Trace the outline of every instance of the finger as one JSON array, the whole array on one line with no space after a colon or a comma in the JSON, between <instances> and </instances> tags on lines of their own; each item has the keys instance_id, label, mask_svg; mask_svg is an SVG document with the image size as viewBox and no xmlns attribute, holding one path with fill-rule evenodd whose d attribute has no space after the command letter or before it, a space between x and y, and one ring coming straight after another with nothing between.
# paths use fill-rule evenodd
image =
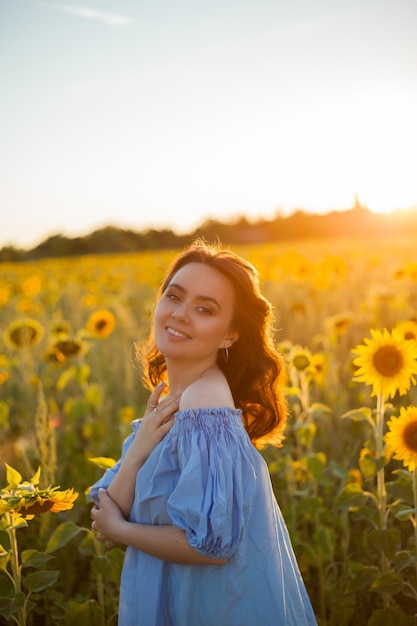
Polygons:
<instances>
[{"instance_id":1,"label":"finger","mask_svg":"<svg viewBox=\"0 0 417 626\"><path fill-rule=\"evenodd\" d=\"M154 415L154 424L156 428L160 428L160 426L165 424L169 420L174 420L175 415L178 410L178 401L172 401L168 403L161 405L153 411Z\"/></svg>"},{"instance_id":2,"label":"finger","mask_svg":"<svg viewBox=\"0 0 417 626\"><path fill-rule=\"evenodd\" d=\"M103 488L100 488L98 492L98 497L100 505L101 504L107 499L105 498L109 498L109 497L107 493L107 490ZM99 508L100 507L96 507L97 511Z\"/></svg>"},{"instance_id":3,"label":"finger","mask_svg":"<svg viewBox=\"0 0 417 626\"><path fill-rule=\"evenodd\" d=\"M155 406L153 410L155 413L159 413L164 410L166 412L167 410L171 412L177 409L179 404L181 393L176 394L167 396L162 399L156 408Z\"/></svg>"},{"instance_id":4,"label":"finger","mask_svg":"<svg viewBox=\"0 0 417 626\"><path fill-rule=\"evenodd\" d=\"M172 414L167 418L165 419L163 423L159 426L159 431L165 434L171 429L175 421L175 416L176 415Z\"/></svg>"},{"instance_id":5,"label":"finger","mask_svg":"<svg viewBox=\"0 0 417 626\"><path fill-rule=\"evenodd\" d=\"M154 408L158 406L159 400L162 393L165 387L165 383L161 381L153 391L150 396L147 405L149 410L153 410Z\"/></svg>"}]
</instances>

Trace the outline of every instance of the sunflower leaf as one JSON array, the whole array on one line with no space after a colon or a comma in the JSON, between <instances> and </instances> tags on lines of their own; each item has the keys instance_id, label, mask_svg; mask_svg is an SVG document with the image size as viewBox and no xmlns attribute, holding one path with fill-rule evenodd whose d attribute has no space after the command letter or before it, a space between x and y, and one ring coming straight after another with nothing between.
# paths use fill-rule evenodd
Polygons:
<instances>
[{"instance_id":1,"label":"sunflower leaf","mask_svg":"<svg viewBox=\"0 0 417 626\"><path fill-rule=\"evenodd\" d=\"M67 370L63 371L58 380L56 384L57 389L61 391L62 390L73 380L75 376L76 370L74 366L70 366Z\"/></svg>"},{"instance_id":2,"label":"sunflower leaf","mask_svg":"<svg viewBox=\"0 0 417 626\"><path fill-rule=\"evenodd\" d=\"M43 552L33 549L23 550L21 557L22 567L33 567L38 569L43 568L45 564L49 561L55 557L50 555Z\"/></svg>"},{"instance_id":3,"label":"sunflower leaf","mask_svg":"<svg viewBox=\"0 0 417 626\"><path fill-rule=\"evenodd\" d=\"M350 483L343 488L336 498L335 505L336 508L348 508L352 507L363 506L367 500L367 496L360 485L356 483Z\"/></svg>"},{"instance_id":4,"label":"sunflower leaf","mask_svg":"<svg viewBox=\"0 0 417 626\"><path fill-rule=\"evenodd\" d=\"M83 364L83 365L75 367L74 370L74 374L75 378L81 387L82 386L86 384L87 384L90 374L90 368L87 364Z\"/></svg>"},{"instance_id":5,"label":"sunflower leaf","mask_svg":"<svg viewBox=\"0 0 417 626\"><path fill-rule=\"evenodd\" d=\"M374 592L383 593L388 593L394 595L400 592L404 588L405 584L404 580L400 574L392 570L381 576L376 579L372 584L370 590Z\"/></svg>"},{"instance_id":6,"label":"sunflower leaf","mask_svg":"<svg viewBox=\"0 0 417 626\"><path fill-rule=\"evenodd\" d=\"M414 553L410 550L406 551L400 551L395 554L394 565L395 563L395 570L399 572L406 568L415 566L415 557Z\"/></svg>"},{"instance_id":7,"label":"sunflower leaf","mask_svg":"<svg viewBox=\"0 0 417 626\"><path fill-rule=\"evenodd\" d=\"M363 422L368 422L374 428L374 421L372 417L372 410L367 407L360 407L360 408L349 411L345 413L340 417L343 419L350 419L354 421Z\"/></svg>"},{"instance_id":8,"label":"sunflower leaf","mask_svg":"<svg viewBox=\"0 0 417 626\"><path fill-rule=\"evenodd\" d=\"M65 622L67 626L88 626L94 623L100 623L100 619L102 615L102 611L101 607L96 606L93 600L88 600L85 602L81 603L71 599L66 606L65 617Z\"/></svg>"},{"instance_id":9,"label":"sunflower leaf","mask_svg":"<svg viewBox=\"0 0 417 626\"><path fill-rule=\"evenodd\" d=\"M41 470L41 469L39 466L38 469L35 474L34 474L30 480L30 484L31 483L34 485L38 485L40 480Z\"/></svg>"},{"instance_id":10,"label":"sunflower leaf","mask_svg":"<svg viewBox=\"0 0 417 626\"><path fill-rule=\"evenodd\" d=\"M22 481L22 477L20 473L6 463L5 462L6 470L6 478L8 485L9 488L16 488Z\"/></svg>"},{"instance_id":11,"label":"sunflower leaf","mask_svg":"<svg viewBox=\"0 0 417 626\"><path fill-rule=\"evenodd\" d=\"M82 532L83 529L79 527L72 521L67 521L60 525L53 533L50 538L46 547L46 552L54 552L60 548L64 546L74 537L80 532Z\"/></svg>"},{"instance_id":12,"label":"sunflower leaf","mask_svg":"<svg viewBox=\"0 0 417 626\"><path fill-rule=\"evenodd\" d=\"M371 544L383 552L389 559L393 560L400 544L401 536L400 530L397 528L392 528L388 529L376 529L370 532L370 540Z\"/></svg>"},{"instance_id":13,"label":"sunflower leaf","mask_svg":"<svg viewBox=\"0 0 417 626\"><path fill-rule=\"evenodd\" d=\"M308 414L314 419L323 419L327 418L331 416L332 412L330 407L322 403L317 402L312 404L308 410Z\"/></svg>"},{"instance_id":14,"label":"sunflower leaf","mask_svg":"<svg viewBox=\"0 0 417 626\"><path fill-rule=\"evenodd\" d=\"M395 516L398 520L404 521L409 519L413 516L417 516L417 508L413 508L408 506L404 506L400 508L400 509L396 511Z\"/></svg>"},{"instance_id":15,"label":"sunflower leaf","mask_svg":"<svg viewBox=\"0 0 417 626\"><path fill-rule=\"evenodd\" d=\"M366 479L371 478L376 475L379 469L382 469L387 464L388 460L385 456L377 456L371 449L364 447L361 451L360 455L359 464L361 470L363 474Z\"/></svg>"},{"instance_id":16,"label":"sunflower leaf","mask_svg":"<svg viewBox=\"0 0 417 626\"><path fill-rule=\"evenodd\" d=\"M4 596L0 598L0 615L6 618L6 620L9 620L11 616L24 606L25 596L23 592L15 593L13 597Z\"/></svg>"},{"instance_id":17,"label":"sunflower leaf","mask_svg":"<svg viewBox=\"0 0 417 626\"><path fill-rule=\"evenodd\" d=\"M95 572L110 580L116 584L120 583L121 574L124 556L124 551L119 548L115 548L101 556L95 557L92 562L92 566Z\"/></svg>"},{"instance_id":18,"label":"sunflower leaf","mask_svg":"<svg viewBox=\"0 0 417 626\"><path fill-rule=\"evenodd\" d=\"M367 626L414 626L415 622L412 616L409 621L399 606L394 607L387 607L382 609L378 609L373 611L371 619L368 621Z\"/></svg>"},{"instance_id":19,"label":"sunflower leaf","mask_svg":"<svg viewBox=\"0 0 417 626\"><path fill-rule=\"evenodd\" d=\"M374 566L364 566L360 565L359 569L355 571L353 576L351 580L347 584L346 593L352 593L364 590L368 590L370 586L375 580L378 576L379 572L378 568Z\"/></svg>"},{"instance_id":20,"label":"sunflower leaf","mask_svg":"<svg viewBox=\"0 0 417 626\"><path fill-rule=\"evenodd\" d=\"M116 462L113 458L107 457L90 457L88 460L96 465L101 469L105 469L104 470L112 468L116 463Z\"/></svg>"},{"instance_id":21,"label":"sunflower leaf","mask_svg":"<svg viewBox=\"0 0 417 626\"><path fill-rule=\"evenodd\" d=\"M58 579L60 572L58 571L43 571L39 572L35 572L27 575L24 579L24 583L27 588L30 592L37 592L41 591L46 588L54 585Z\"/></svg>"}]
</instances>

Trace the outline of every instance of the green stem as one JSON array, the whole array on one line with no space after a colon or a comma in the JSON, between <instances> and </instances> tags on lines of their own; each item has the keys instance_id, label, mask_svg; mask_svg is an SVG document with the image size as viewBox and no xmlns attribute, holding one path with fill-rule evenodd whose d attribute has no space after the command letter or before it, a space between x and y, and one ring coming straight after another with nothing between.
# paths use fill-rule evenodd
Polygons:
<instances>
[{"instance_id":1,"label":"green stem","mask_svg":"<svg viewBox=\"0 0 417 626\"><path fill-rule=\"evenodd\" d=\"M97 593L98 603L102 610L101 617L101 626L105 626L106 621L105 618L105 593L103 577L102 575L98 574L96 579L97 583ZM93 540L95 545L96 556L102 556L103 552L103 548L101 543L97 540L95 536L93 536Z\"/></svg>"},{"instance_id":2,"label":"green stem","mask_svg":"<svg viewBox=\"0 0 417 626\"><path fill-rule=\"evenodd\" d=\"M377 472L377 491L379 504L380 522L380 528L385 530L386 526L387 497L385 483L385 471L383 466ZM376 448L379 462L383 455L384 447L383 441L384 413L384 398L382 394L378 394L377 400L376 423Z\"/></svg>"},{"instance_id":3,"label":"green stem","mask_svg":"<svg viewBox=\"0 0 417 626\"><path fill-rule=\"evenodd\" d=\"M302 409L304 412L308 413L308 409L310 405L309 382L304 372L301 372L299 376L300 394Z\"/></svg>"},{"instance_id":4,"label":"green stem","mask_svg":"<svg viewBox=\"0 0 417 626\"><path fill-rule=\"evenodd\" d=\"M380 467L377 472L377 491L378 505L380 520L380 530L385 530L387 526L387 496L385 482L385 471L384 467ZM380 461L384 451L384 444L383 440L384 430L384 413L385 399L381 392L377 397L376 422L376 429L375 433L376 447L378 462ZM383 576L388 570L388 561L384 551L381 554L381 572ZM390 595L386 593L383 594L385 609L390 605Z\"/></svg>"},{"instance_id":5,"label":"green stem","mask_svg":"<svg viewBox=\"0 0 417 626\"><path fill-rule=\"evenodd\" d=\"M414 530L414 549L416 556L415 563L416 577L417 575L417 467L412 473L413 492L414 508L413 522Z\"/></svg>"},{"instance_id":6,"label":"green stem","mask_svg":"<svg viewBox=\"0 0 417 626\"><path fill-rule=\"evenodd\" d=\"M11 548L11 558L10 562L11 566L14 589L15 595L22 592L21 583L21 566L19 562L19 557L16 530L13 526L13 519L9 514L7 522L10 526L7 531ZM16 623L20 626L26 626L26 612L24 608L20 608L17 613Z\"/></svg>"},{"instance_id":7,"label":"green stem","mask_svg":"<svg viewBox=\"0 0 417 626\"><path fill-rule=\"evenodd\" d=\"M8 534L11 547L11 560L10 560L15 593L21 592L21 568L19 562L17 540L15 528L11 528L8 530Z\"/></svg>"}]
</instances>

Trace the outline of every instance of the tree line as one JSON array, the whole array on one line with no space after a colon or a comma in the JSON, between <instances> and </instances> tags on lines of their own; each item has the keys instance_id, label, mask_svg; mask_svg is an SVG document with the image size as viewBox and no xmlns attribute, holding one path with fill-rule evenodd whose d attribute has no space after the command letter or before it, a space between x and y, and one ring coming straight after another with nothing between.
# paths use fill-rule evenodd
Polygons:
<instances>
[{"instance_id":1,"label":"tree line","mask_svg":"<svg viewBox=\"0 0 417 626\"><path fill-rule=\"evenodd\" d=\"M47 238L34 248L27 250L6 246L0 250L0 262L15 262L45 258L49 258L142 251L157 249L166 249L181 248L199 236L211 242L219 240L225 245L255 244L290 241L304 239L323 239L343 237L356 238L387 238L400 235L417 236L417 209L401 210L386 214L374 213L358 204L346 211L334 211L324 214L312 214L299 210L286 217L278 214L275 218L270 220L262 219L251 221L244 217L232 222L209 220L196 229L186 234L178 234L168 229L159 230L151 229L143 231L126 230L112 225L99 229L83 237L68 237L62 234L55 234Z\"/></svg>"}]
</instances>

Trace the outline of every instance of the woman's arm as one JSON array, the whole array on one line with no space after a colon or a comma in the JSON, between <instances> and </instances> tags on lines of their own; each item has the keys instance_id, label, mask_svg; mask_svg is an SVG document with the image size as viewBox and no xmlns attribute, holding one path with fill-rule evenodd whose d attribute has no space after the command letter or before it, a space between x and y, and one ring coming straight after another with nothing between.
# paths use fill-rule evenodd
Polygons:
<instances>
[{"instance_id":1,"label":"woman's arm","mask_svg":"<svg viewBox=\"0 0 417 626\"><path fill-rule=\"evenodd\" d=\"M99 493L99 505L92 510L93 523L92 528L98 532L98 539L107 541L113 544L119 543L130 546L165 561L185 565L218 565L223 564L227 561L223 559L212 559L200 554L189 545L184 531L177 527L166 525L157 526L133 523L126 520L116 504L103 488Z\"/></svg>"},{"instance_id":2,"label":"woman's arm","mask_svg":"<svg viewBox=\"0 0 417 626\"><path fill-rule=\"evenodd\" d=\"M159 400L165 384L157 386L149 398L148 405L140 426L131 445L124 458L117 473L109 486L109 494L127 519L129 515L133 502L137 474L156 445L163 439L174 423L174 415L178 408L179 396L166 396Z\"/></svg>"}]
</instances>

